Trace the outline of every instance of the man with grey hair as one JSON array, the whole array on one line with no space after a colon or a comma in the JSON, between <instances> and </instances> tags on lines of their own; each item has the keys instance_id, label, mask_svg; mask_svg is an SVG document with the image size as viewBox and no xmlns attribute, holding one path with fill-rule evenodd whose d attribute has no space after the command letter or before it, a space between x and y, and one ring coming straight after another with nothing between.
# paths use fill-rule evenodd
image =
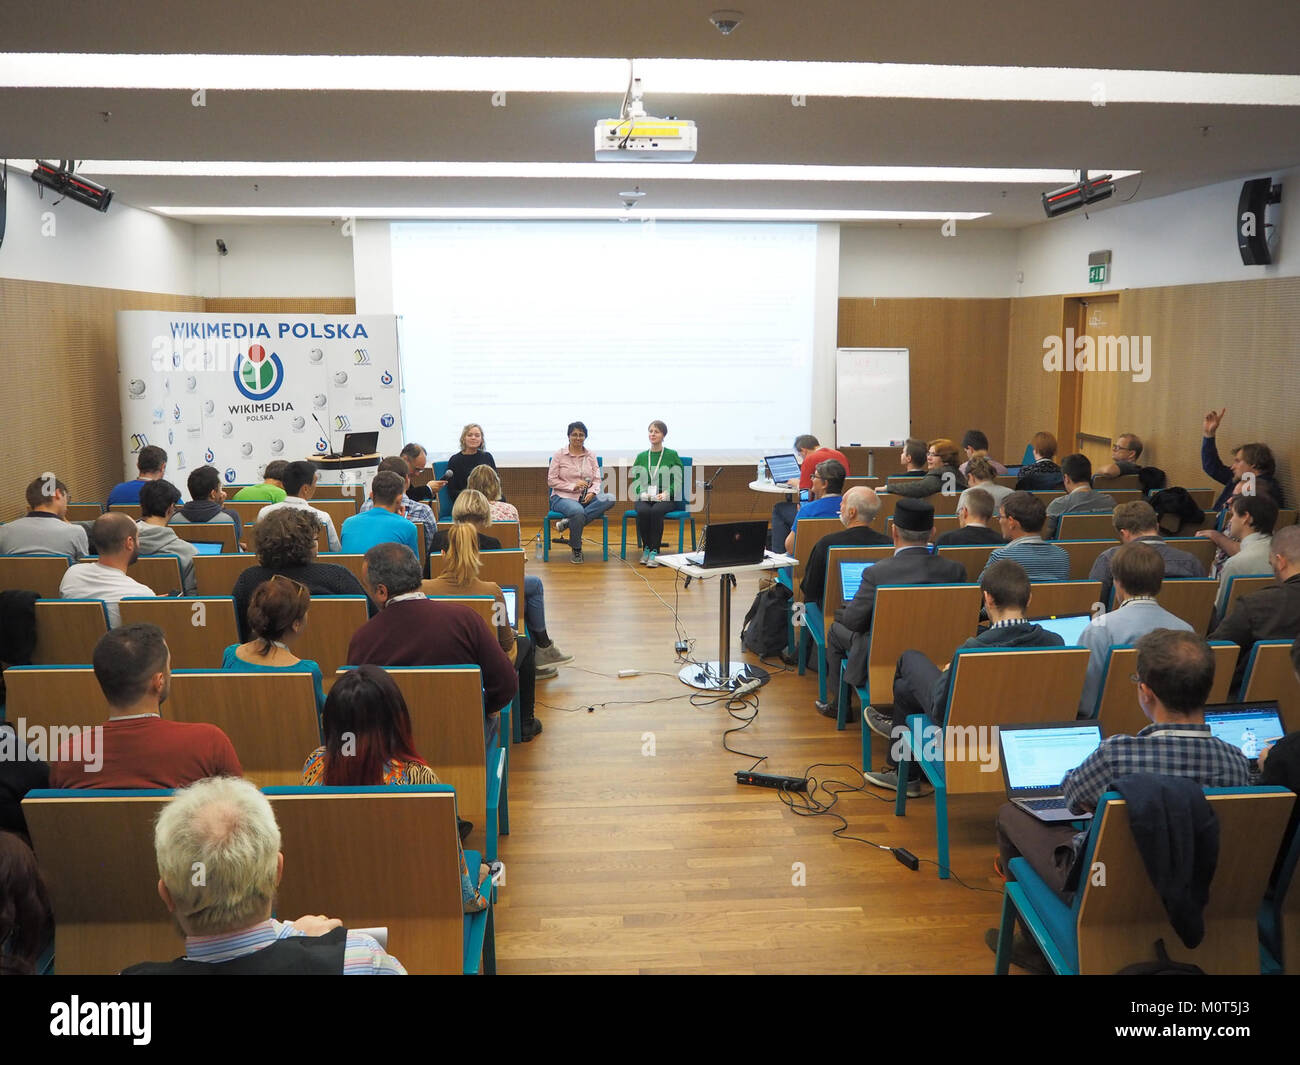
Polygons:
<instances>
[{"instance_id":1,"label":"man with grey hair","mask_svg":"<svg viewBox=\"0 0 1300 1065\"><path fill-rule=\"evenodd\" d=\"M1234 690L1240 685L1252 647L1258 640L1275 639L1293 639L1300 631L1300 526L1292 525L1278 530L1273 534L1269 550L1269 562L1277 584L1240 598L1232 611L1211 634L1210 640L1228 640L1238 643L1242 648L1233 682Z\"/></svg>"},{"instance_id":2,"label":"man with grey hair","mask_svg":"<svg viewBox=\"0 0 1300 1065\"><path fill-rule=\"evenodd\" d=\"M137 964L122 971L124 975L406 975L403 966L367 934L343 930L341 921L318 915L287 922L272 920L274 894L284 872L281 834L269 801L251 782L231 777L202 780L177 793L160 813L155 831L159 894L186 940L186 955L170 962Z\"/></svg>"},{"instance_id":3,"label":"man with grey hair","mask_svg":"<svg viewBox=\"0 0 1300 1065\"><path fill-rule=\"evenodd\" d=\"M893 542L888 536L870 527L879 512L881 504L875 491L866 486L855 486L843 495L840 505L839 516L845 529L825 535L814 545L805 568L801 586L804 601L821 607L823 600L829 548L838 547L886 546Z\"/></svg>"},{"instance_id":4,"label":"man with grey hair","mask_svg":"<svg viewBox=\"0 0 1300 1065\"><path fill-rule=\"evenodd\" d=\"M408 666L477 665L481 671L489 735L499 726L499 712L518 692L518 679L514 666L502 648L497 636L474 609L464 604L434 600L423 594L420 564L407 546L386 542L371 548L363 558L363 579L374 602L380 607L379 613L355 632L348 647L348 665Z\"/></svg>"},{"instance_id":5,"label":"man with grey hair","mask_svg":"<svg viewBox=\"0 0 1300 1065\"><path fill-rule=\"evenodd\" d=\"M105 603L110 629L121 624L119 601L127 597L154 597L154 590L128 576L127 569L139 558L139 532L135 523L126 513L112 512L100 516L91 527L90 539L98 554L97 561L70 565L60 584L60 597L66 599L100 599Z\"/></svg>"},{"instance_id":6,"label":"man with grey hair","mask_svg":"<svg viewBox=\"0 0 1300 1065\"><path fill-rule=\"evenodd\" d=\"M1102 591L1098 601L1108 605L1112 588L1112 561L1115 554L1124 543L1141 542L1155 550L1165 561L1165 578L1206 578L1206 568L1196 556L1168 545L1159 535L1158 517L1152 505L1143 499L1122 502L1113 509L1112 521L1121 544L1106 550L1096 558L1087 579L1102 581Z\"/></svg>"}]
</instances>

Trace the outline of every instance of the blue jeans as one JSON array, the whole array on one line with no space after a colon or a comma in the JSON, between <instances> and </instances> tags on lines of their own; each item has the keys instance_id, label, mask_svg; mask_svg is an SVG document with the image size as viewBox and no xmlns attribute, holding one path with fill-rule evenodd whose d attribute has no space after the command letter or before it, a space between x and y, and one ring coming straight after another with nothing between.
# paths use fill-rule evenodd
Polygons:
<instances>
[{"instance_id":1,"label":"blue jeans","mask_svg":"<svg viewBox=\"0 0 1300 1065\"><path fill-rule=\"evenodd\" d=\"M537 631L545 632L546 628L544 597L544 588L540 578L533 575L526 575L524 579L525 620L530 633Z\"/></svg>"},{"instance_id":2,"label":"blue jeans","mask_svg":"<svg viewBox=\"0 0 1300 1065\"><path fill-rule=\"evenodd\" d=\"M791 502L777 503L773 508L771 516L771 548L775 553L785 553L785 541L791 530L798 512L798 504Z\"/></svg>"},{"instance_id":3,"label":"blue jeans","mask_svg":"<svg viewBox=\"0 0 1300 1065\"><path fill-rule=\"evenodd\" d=\"M552 495L549 501L549 506L551 510L561 514L569 523L569 540L575 551L581 551L582 531L587 523L601 516L613 506L616 500L612 494L598 493L595 498L584 506L577 501Z\"/></svg>"}]
</instances>

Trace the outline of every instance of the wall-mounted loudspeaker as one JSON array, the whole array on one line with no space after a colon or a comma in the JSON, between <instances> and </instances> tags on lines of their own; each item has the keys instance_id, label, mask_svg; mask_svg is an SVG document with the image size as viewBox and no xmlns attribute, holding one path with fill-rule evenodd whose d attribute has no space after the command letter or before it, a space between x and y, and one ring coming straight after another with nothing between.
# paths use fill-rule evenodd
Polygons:
<instances>
[{"instance_id":1,"label":"wall-mounted loudspeaker","mask_svg":"<svg viewBox=\"0 0 1300 1065\"><path fill-rule=\"evenodd\" d=\"M1280 220L1281 184L1273 184L1270 177L1244 181L1240 195L1235 222L1238 248L1244 265L1266 265L1271 263L1277 247Z\"/></svg>"}]
</instances>

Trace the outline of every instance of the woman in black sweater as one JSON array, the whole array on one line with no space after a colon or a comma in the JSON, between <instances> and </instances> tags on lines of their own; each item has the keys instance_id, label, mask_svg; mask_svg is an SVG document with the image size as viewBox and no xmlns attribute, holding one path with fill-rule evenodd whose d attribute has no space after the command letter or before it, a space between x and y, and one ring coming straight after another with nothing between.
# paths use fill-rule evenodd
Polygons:
<instances>
[{"instance_id":1,"label":"woman in black sweater","mask_svg":"<svg viewBox=\"0 0 1300 1065\"><path fill-rule=\"evenodd\" d=\"M233 591L240 642L247 642L250 638L247 616L249 603L256 588L278 573L307 587L313 595L367 595L360 581L344 566L316 561L318 523L314 515L305 509L287 507L275 510L256 523L259 564L246 569L236 581ZM372 617L376 612L375 605L367 599L368 614Z\"/></svg>"},{"instance_id":2,"label":"woman in black sweater","mask_svg":"<svg viewBox=\"0 0 1300 1065\"><path fill-rule=\"evenodd\" d=\"M469 474L475 467L485 464L496 470L493 456L485 450L483 429L476 423L465 425L460 437L460 452L449 457L445 478L448 492L453 503L460 492L466 488Z\"/></svg>"}]
</instances>

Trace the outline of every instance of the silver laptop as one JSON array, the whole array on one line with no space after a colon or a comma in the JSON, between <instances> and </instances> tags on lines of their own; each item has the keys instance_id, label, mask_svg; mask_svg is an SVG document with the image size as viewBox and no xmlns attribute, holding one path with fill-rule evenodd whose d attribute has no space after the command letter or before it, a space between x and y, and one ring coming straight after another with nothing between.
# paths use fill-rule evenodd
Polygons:
<instances>
[{"instance_id":1,"label":"silver laptop","mask_svg":"<svg viewBox=\"0 0 1300 1065\"><path fill-rule=\"evenodd\" d=\"M801 476L801 465L796 455L792 453L765 456L764 460L772 480L778 483L783 483L792 480L798 480Z\"/></svg>"},{"instance_id":2,"label":"silver laptop","mask_svg":"<svg viewBox=\"0 0 1300 1065\"><path fill-rule=\"evenodd\" d=\"M1276 701L1263 701L1241 704L1217 704L1206 706L1203 719L1215 737L1237 748L1253 764L1257 763L1260 751L1285 736L1285 730Z\"/></svg>"},{"instance_id":3,"label":"silver laptop","mask_svg":"<svg viewBox=\"0 0 1300 1065\"><path fill-rule=\"evenodd\" d=\"M1101 729L1097 723L1067 722L999 727L998 733L1001 752L1001 762L1008 798L1012 803L1041 821L1050 823L1088 819L1092 813L1079 814L1070 811L1064 799L1062 782L1066 773L1080 765L1101 744Z\"/></svg>"}]
</instances>

